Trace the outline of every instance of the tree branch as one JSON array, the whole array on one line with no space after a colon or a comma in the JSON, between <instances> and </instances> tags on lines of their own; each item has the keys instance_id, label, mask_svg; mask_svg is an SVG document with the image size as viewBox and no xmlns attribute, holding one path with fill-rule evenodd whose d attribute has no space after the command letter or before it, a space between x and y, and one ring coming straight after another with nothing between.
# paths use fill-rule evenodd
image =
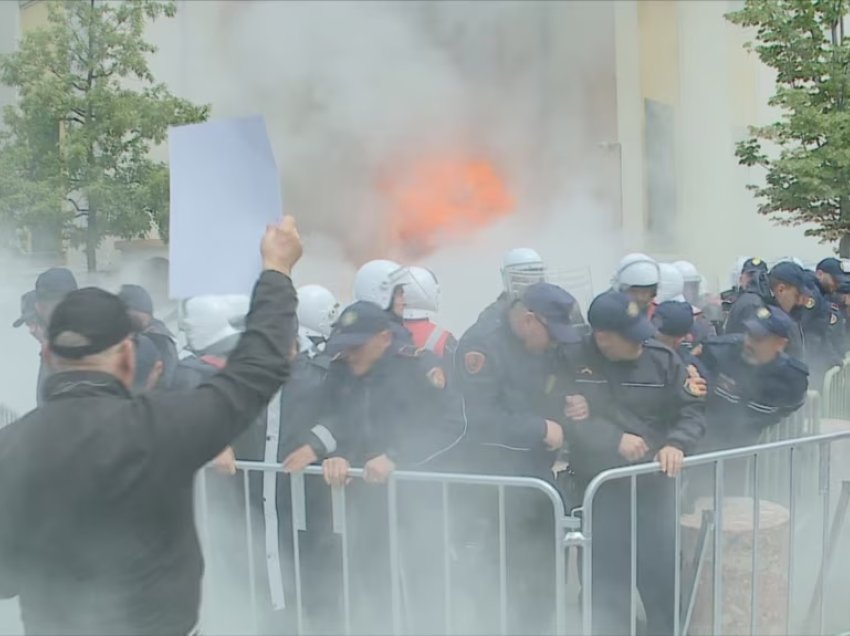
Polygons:
<instances>
[{"instance_id":1,"label":"tree branch","mask_svg":"<svg viewBox=\"0 0 850 636\"><path fill-rule=\"evenodd\" d=\"M88 209L84 209L80 208L76 201L69 197L65 199L72 204L75 209L77 213L74 218L80 218L88 215Z\"/></svg>"}]
</instances>

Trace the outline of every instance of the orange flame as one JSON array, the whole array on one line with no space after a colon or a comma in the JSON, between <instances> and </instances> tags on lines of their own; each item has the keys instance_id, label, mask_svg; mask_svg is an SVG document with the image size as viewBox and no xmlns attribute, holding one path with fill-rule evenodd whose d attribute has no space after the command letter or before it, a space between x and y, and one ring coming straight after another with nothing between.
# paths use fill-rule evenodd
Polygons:
<instances>
[{"instance_id":1,"label":"orange flame","mask_svg":"<svg viewBox=\"0 0 850 636\"><path fill-rule=\"evenodd\" d=\"M467 235L510 213L514 207L514 201L503 179L490 164L482 160L443 161L420 162L408 175L386 188L392 212L392 237L407 252L425 253L434 249L441 240L456 238Z\"/></svg>"}]
</instances>

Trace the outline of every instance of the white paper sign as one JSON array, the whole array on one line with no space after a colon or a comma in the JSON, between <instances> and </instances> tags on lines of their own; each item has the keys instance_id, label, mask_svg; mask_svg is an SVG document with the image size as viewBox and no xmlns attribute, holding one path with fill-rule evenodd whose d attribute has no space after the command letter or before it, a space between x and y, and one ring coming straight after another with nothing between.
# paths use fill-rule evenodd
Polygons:
<instances>
[{"instance_id":1,"label":"white paper sign","mask_svg":"<svg viewBox=\"0 0 850 636\"><path fill-rule=\"evenodd\" d=\"M170 255L169 296L176 299L208 294L249 294L261 269L260 242L266 226L279 221L282 213L279 176L263 118L254 117L227 119L170 128L168 133L170 170Z\"/></svg>"}]
</instances>

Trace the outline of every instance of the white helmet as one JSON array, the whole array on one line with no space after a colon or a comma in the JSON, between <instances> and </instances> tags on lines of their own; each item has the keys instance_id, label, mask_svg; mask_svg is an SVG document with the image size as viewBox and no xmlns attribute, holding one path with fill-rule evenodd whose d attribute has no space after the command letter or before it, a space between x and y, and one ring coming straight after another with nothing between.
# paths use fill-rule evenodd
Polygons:
<instances>
[{"instance_id":1,"label":"white helmet","mask_svg":"<svg viewBox=\"0 0 850 636\"><path fill-rule=\"evenodd\" d=\"M412 266L407 269L408 276L404 279L405 301L405 307L403 317L408 320L415 320L428 318L439 310L440 285L434 273L427 268Z\"/></svg>"},{"instance_id":2,"label":"white helmet","mask_svg":"<svg viewBox=\"0 0 850 636\"><path fill-rule=\"evenodd\" d=\"M230 323L233 310L232 302L225 296L198 296L188 299L183 303L179 327L186 337L189 348L194 351L201 351L216 343L239 333Z\"/></svg>"},{"instance_id":3,"label":"white helmet","mask_svg":"<svg viewBox=\"0 0 850 636\"><path fill-rule=\"evenodd\" d=\"M784 256L779 258L774 261L774 265L779 263L786 262L791 262L804 269L806 268L802 260L796 257L788 256Z\"/></svg>"},{"instance_id":4,"label":"white helmet","mask_svg":"<svg viewBox=\"0 0 850 636\"><path fill-rule=\"evenodd\" d=\"M681 302L686 301L683 294L684 288L684 278L678 269L672 263L658 263L659 271L659 279L657 297L656 302L674 301Z\"/></svg>"},{"instance_id":5,"label":"white helmet","mask_svg":"<svg viewBox=\"0 0 850 636\"><path fill-rule=\"evenodd\" d=\"M405 273L405 268L395 262L387 260L373 260L364 264L358 271L355 277L353 289L353 297L355 301L368 301L377 304L384 310L390 309L395 288L400 285Z\"/></svg>"},{"instance_id":6,"label":"white helmet","mask_svg":"<svg viewBox=\"0 0 850 636\"><path fill-rule=\"evenodd\" d=\"M244 330L245 319L250 309L250 297L246 295L226 295L221 297L224 302L229 306L228 315L228 319L232 326L240 331Z\"/></svg>"},{"instance_id":7,"label":"white helmet","mask_svg":"<svg viewBox=\"0 0 850 636\"><path fill-rule=\"evenodd\" d=\"M612 287L619 291L625 291L631 287L647 287L659 284L660 280L659 265L653 258L641 253L633 253L625 256L620 262L612 280Z\"/></svg>"},{"instance_id":8,"label":"white helmet","mask_svg":"<svg viewBox=\"0 0 850 636\"><path fill-rule=\"evenodd\" d=\"M702 277L696 267L691 263L687 261L677 261L672 264L681 274L685 283L699 283L702 281Z\"/></svg>"},{"instance_id":9,"label":"white helmet","mask_svg":"<svg viewBox=\"0 0 850 636\"><path fill-rule=\"evenodd\" d=\"M311 284L300 287L297 291L298 299L297 315L299 324L299 330L309 337L321 337L327 339L330 335L332 327L338 316L340 307L339 303L333 293L323 286Z\"/></svg>"},{"instance_id":10,"label":"white helmet","mask_svg":"<svg viewBox=\"0 0 850 636\"><path fill-rule=\"evenodd\" d=\"M537 282L545 281L545 266L542 258L536 250L529 248L513 248L505 253L502 258L501 271L504 289L508 294L515 295L521 293L524 288Z\"/></svg>"}]
</instances>

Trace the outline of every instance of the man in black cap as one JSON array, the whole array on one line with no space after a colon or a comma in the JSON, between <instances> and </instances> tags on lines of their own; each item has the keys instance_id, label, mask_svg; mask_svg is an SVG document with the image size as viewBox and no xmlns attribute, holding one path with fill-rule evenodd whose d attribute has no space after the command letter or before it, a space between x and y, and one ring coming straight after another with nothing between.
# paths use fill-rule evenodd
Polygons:
<instances>
[{"instance_id":1,"label":"man in black cap","mask_svg":"<svg viewBox=\"0 0 850 636\"><path fill-rule=\"evenodd\" d=\"M838 291L850 281L841 260L835 258L825 258L817 265L815 273L819 289L830 309L829 324L827 328L827 345L838 354L839 363L848 349L845 337L847 318L843 295Z\"/></svg>"},{"instance_id":2,"label":"man in black cap","mask_svg":"<svg viewBox=\"0 0 850 636\"><path fill-rule=\"evenodd\" d=\"M755 316L746 323L746 333L719 337L706 341L700 357L708 375L710 388L706 404L706 436L700 444L700 451L706 452L755 444L765 429L776 424L803 405L808 387L808 368L804 363L784 353L791 333L798 327L791 318L777 306L758 309Z\"/></svg>"},{"instance_id":3,"label":"man in black cap","mask_svg":"<svg viewBox=\"0 0 850 636\"><path fill-rule=\"evenodd\" d=\"M78 289L77 281L71 271L65 268L50 268L38 276L35 285L35 309L41 331L45 332L54 308L71 292ZM42 388L50 372L50 366L46 364L42 353L40 358L36 396L37 404L41 405L43 399Z\"/></svg>"},{"instance_id":4,"label":"man in black cap","mask_svg":"<svg viewBox=\"0 0 850 636\"><path fill-rule=\"evenodd\" d=\"M655 330L638 305L622 292L610 291L597 296L589 307L588 318L593 333L586 340L575 384L589 401L589 421L570 426L567 431L571 468L582 489L599 472L613 466L657 460L664 474L647 475L637 479L637 584L647 617L647 634L667 634L673 632L674 566L674 540L673 479L680 472L684 455L693 451L704 431L704 389L675 352L653 339ZM593 596L594 634L623 634L629 632L631 585L629 571L630 481L617 479L599 488L594 509Z\"/></svg>"},{"instance_id":5,"label":"man in black cap","mask_svg":"<svg viewBox=\"0 0 850 636\"><path fill-rule=\"evenodd\" d=\"M140 285L124 284L121 288L118 295L126 304L135 329L138 333L145 334L157 348L162 364L161 386L166 389L172 386L178 362L178 355L175 336L163 322L154 317L154 307L151 295Z\"/></svg>"},{"instance_id":6,"label":"man in black cap","mask_svg":"<svg viewBox=\"0 0 850 636\"><path fill-rule=\"evenodd\" d=\"M743 323L751 317L757 309L765 305L770 299L770 291L767 282L768 267L766 262L759 258L753 257L745 261L740 274L738 290L734 295L723 300L728 304L728 313L724 327L724 333L742 333L744 329Z\"/></svg>"},{"instance_id":7,"label":"man in black cap","mask_svg":"<svg viewBox=\"0 0 850 636\"><path fill-rule=\"evenodd\" d=\"M221 373L190 392L130 394L135 365L131 322L121 299L95 287L72 292L54 309L47 331L47 353L55 370L45 386L45 404L0 432L0 499L4 504L0 523L0 589L3 597L19 597L24 626L28 634L191 634L196 630L203 563L193 517L193 481L195 472L216 455L255 418L288 376L288 352L295 335L296 294L289 275L302 250L294 220L287 218L278 226L268 228L260 246L264 269L255 288L247 330Z\"/></svg>"}]
</instances>

